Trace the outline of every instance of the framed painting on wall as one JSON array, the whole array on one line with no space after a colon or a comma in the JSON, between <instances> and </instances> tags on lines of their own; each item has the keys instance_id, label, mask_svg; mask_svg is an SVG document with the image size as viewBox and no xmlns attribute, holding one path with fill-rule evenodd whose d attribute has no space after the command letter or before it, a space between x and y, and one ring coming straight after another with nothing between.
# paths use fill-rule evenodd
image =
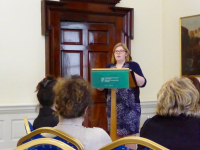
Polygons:
<instances>
[{"instance_id":1,"label":"framed painting on wall","mask_svg":"<svg viewBox=\"0 0 200 150\"><path fill-rule=\"evenodd\" d=\"M180 28L181 48L181 75L187 75L196 76L200 76L200 15L194 15L196 16L192 16L184 17L180 18Z\"/></svg>"}]
</instances>

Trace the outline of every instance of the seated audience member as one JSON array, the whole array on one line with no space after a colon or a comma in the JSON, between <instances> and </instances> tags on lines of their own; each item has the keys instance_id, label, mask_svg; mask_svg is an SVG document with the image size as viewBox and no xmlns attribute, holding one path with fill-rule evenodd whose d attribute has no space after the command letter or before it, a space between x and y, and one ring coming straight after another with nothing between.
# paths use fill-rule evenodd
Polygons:
<instances>
[{"instance_id":1,"label":"seated audience member","mask_svg":"<svg viewBox=\"0 0 200 150\"><path fill-rule=\"evenodd\" d=\"M140 136L151 140L171 150L200 150L200 112L199 97L199 93L196 88L193 84L189 79L184 77L182 78L175 77L166 82L159 91L157 97L157 102L156 115L145 122L140 132ZM143 149L143 146L139 145L137 149Z\"/></svg>"},{"instance_id":2,"label":"seated audience member","mask_svg":"<svg viewBox=\"0 0 200 150\"><path fill-rule=\"evenodd\" d=\"M87 128L82 126L82 122L84 121L84 116L91 101L91 89L92 91L90 84L81 77L76 75L77 76L73 76L69 79L61 78L59 78L54 88L55 94L55 96L56 110L59 116L59 122L57 126L55 128L60 130L72 136L80 141L83 145L85 149L86 150L97 150L101 147L111 142L112 142L110 137L109 136L103 129L95 127L91 128ZM51 137L54 135L46 134L42 134L47 137Z\"/></svg>"},{"instance_id":3,"label":"seated audience member","mask_svg":"<svg viewBox=\"0 0 200 150\"><path fill-rule=\"evenodd\" d=\"M34 119L33 128L36 129L42 127L53 127L57 125L59 121L58 116L55 115L54 97L54 93L53 88L56 83L56 79L52 76L47 76L47 78L45 78L40 82L38 84L36 88L37 96L39 103L41 107L39 111L39 114L35 120Z\"/></svg>"}]
</instances>

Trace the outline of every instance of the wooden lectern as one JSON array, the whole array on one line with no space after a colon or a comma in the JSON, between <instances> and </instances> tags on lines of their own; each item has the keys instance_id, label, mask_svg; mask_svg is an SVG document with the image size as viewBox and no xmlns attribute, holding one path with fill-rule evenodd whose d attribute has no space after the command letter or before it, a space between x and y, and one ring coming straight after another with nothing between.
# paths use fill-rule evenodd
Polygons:
<instances>
[{"instance_id":1,"label":"wooden lectern","mask_svg":"<svg viewBox=\"0 0 200 150\"><path fill-rule=\"evenodd\" d=\"M110 134L111 138L114 142L117 138L117 127L116 108L116 88L124 88L135 87L137 86L136 82L137 84L134 74L134 72L130 71L129 68L124 68L118 69L114 68L110 68L104 69L106 68L99 69L92 69L91 74L91 82L93 87L96 88L106 88L111 89L111 115Z\"/></svg>"}]
</instances>

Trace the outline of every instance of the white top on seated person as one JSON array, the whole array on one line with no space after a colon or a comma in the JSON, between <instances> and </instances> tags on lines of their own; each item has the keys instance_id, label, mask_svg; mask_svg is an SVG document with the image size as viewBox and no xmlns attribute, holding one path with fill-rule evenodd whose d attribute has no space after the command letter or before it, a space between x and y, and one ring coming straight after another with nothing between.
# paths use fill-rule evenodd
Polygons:
<instances>
[{"instance_id":1,"label":"white top on seated person","mask_svg":"<svg viewBox=\"0 0 200 150\"><path fill-rule=\"evenodd\" d=\"M83 145L85 149L86 150L97 150L101 147L107 144L112 142L111 138L110 137L103 129L95 127L93 128L87 128L82 126L82 122L84 121L84 117L83 117L89 105L91 98L91 89L92 91L90 84L81 77L77 75L76 75L68 79L63 78L59 78L54 88L55 95L56 109L59 116L59 122L57 126L54 127L72 136L80 141ZM44 136L49 137L53 137L53 135L49 134L43 134Z\"/></svg>"}]
</instances>

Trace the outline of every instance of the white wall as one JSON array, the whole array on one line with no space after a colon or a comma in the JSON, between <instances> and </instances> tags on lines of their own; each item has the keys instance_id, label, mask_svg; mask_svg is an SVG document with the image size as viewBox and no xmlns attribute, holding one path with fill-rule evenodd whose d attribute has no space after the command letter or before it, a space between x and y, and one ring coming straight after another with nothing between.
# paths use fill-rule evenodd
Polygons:
<instances>
[{"instance_id":1,"label":"white wall","mask_svg":"<svg viewBox=\"0 0 200 150\"><path fill-rule=\"evenodd\" d=\"M0 71L0 105L4 105L15 104L19 105L24 104L33 104L37 103L36 97L34 92L36 85L45 75L45 43L44 36L41 35L41 0L11 0L7 1L2 1L0 7L0 16L1 20L0 27ZM133 60L139 63L147 80L147 84L145 88L141 89L141 101L149 101L156 100L157 93L163 82L173 76L180 76L180 56L179 21L180 17L192 15L200 14L200 1L196 0L150 0L123 0L116 6L123 7L129 7L134 8L134 40L132 40L132 54Z\"/></svg>"},{"instance_id":2,"label":"white wall","mask_svg":"<svg viewBox=\"0 0 200 150\"><path fill-rule=\"evenodd\" d=\"M147 84L145 88L141 90L141 101L156 100L156 96L158 91L164 82L170 78L176 76L180 76L180 72L181 66L180 61L180 22L179 24L180 17L190 16L193 15L200 14L200 1L196 0L150 0L122 0L117 6L124 7L130 7L134 8L134 39L132 42L132 54L133 60L139 63L147 80Z\"/></svg>"},{"instance_id":3,"label":"white wall","mask_svg":"<svg viewBox=\"0 0 200 150\"><path fill-rule=\"evenodd\" d=\"M163 3L163 20L162 25L163 23L163 44L162 48L163 52L163 77L164 81L165 81L174 76L180 76L181 63L180 54L181 54L180 47L180 23L179 21L181 17L189 16L194 15L200 14L200 1L196 0L164 0Z\"/></svg>"},{"instance_id":4,"label":"white wall","mask_svg":"<svg viewBox=\"0 0 200 150\"><path fill-rule=\"evenodd\" d=\"M1 2L0 9L0 17L2 21L0 31L0 66L1 70L0 77L0 105L11 104L30 104L37 103L36 97L34 92L36 85L45 75L45 43L44 36L41 35L41 15L40 6L41 8L40 0L10 0ZM123 7L133 7L135 12L134 19L135 24L134 34L135 38L132 42L132 55L134 60L139 63L147 80L147 86L141 90L141 100L156 100L156 94L162 82L163 75L162 64L162 41L162 4L160 0L122 0L118 6Z\"/></svg>"},{"instance_id":5,"label":"white wall","mask_svg":"<svg viewBox=\"0 0 200 150\"><path fill-rule=\"evenodd\" d=\"M45 43L44 36L41 35L41 0L10 0L8 1L2 1L0 5L0 144L0 149L5 148L10 139L12 143L10 146L14 147L18 139L24 134L23 122L22 117L26 114L30 120L36 117L34 104L38 103L34 92L36 85L45 75ZM141 121L145 120L147 115L153 115L157 93L164 81L174 76L180 76L180 54L179 21L180 17L200 14L200 0L122 0L117 6L122 7L129 7L134 8L134 40L132 40L132 54L133 60L139 63L147 80L147 84L145 88L141 90L142 112ZM20 124L20 131L13 127Z\"/></svg>"},{"instance_id":6,"label":"white wall","mask_svg":"<svg viewBox=\"0 0 200 150\"><path fill-rule=\"evenodd\" d=\"M138 62L147 80L147 84L141 91L140 97L141 101L156 100L156 96L159 89L162 83L163 79L163 75L162 40L162 0L121 0L119 4L116 6L123 7L129 7L134 8L134 40L132 40L131 44L131 54L134 61Z\"/></svg>"},{"instance_id":7,"label":"white wall","mask_svg":"<svg viewBox=\"0 0 200 150\"><path fill-rule=\"evenodd\" d=\"M9 0L7 1L1 1L0 8L0 72L0 105L9 104L37 103L36 97L34 92L37 84L45 75L45 43L44 36L41 35L41 0Z\"/></svg>"}]
</instances>

